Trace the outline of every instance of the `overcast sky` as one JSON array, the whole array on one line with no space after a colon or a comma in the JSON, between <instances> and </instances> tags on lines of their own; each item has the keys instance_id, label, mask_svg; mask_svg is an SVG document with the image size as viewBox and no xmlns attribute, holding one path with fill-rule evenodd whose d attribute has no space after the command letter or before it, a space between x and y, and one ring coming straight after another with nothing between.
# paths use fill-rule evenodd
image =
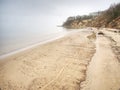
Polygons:
<instances>
[{"instance_id":1,"label":"overcast sky","mask_svg":"<svg viewBox=\"0 0 120 90\"><path fill-rule=\"evenodd\" d=\"M18 18L24 18L25 15L25 19L26 18L30 17L34 19L34 18L49 17L49 16L55 19L59 19L59 22L61 22L69 16L80 15L89 14L91 12L99 11L107 9L111 4L120 2L120 0L0 0L0 16L1 14L0 19L1 17L4 22L4 18L12 17L16 18L20 17Z\"/></svg>"}]
</instances>

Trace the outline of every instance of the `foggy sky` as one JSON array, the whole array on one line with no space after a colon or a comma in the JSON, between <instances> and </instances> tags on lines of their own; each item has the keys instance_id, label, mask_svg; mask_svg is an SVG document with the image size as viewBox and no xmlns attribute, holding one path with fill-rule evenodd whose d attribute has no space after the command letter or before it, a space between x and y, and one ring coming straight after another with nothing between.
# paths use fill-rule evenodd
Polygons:
<instances>
[{"instance_id":1,"label":"foggy sky","mask_svg":"<svg viewBox=\"0 0 120 90\"><path fill-rule=\"evenodd\" d=\"M56 19L61 19L60 23L62 21L69 16L80 15L88 14L92 12L99 11L107 9L110 5L114 3L118 3L120 1L118 0L0 0L0 20L1 18L3 22L4 20L4 18L9 18L10 16L13 20L13 17L20 18L22 17L22 19L25 18L29 18L29 19L34 17L38 18L48 16L46 17L50 17L51 16L52 18L56 17Z\"/></svg>"}]
</instances>

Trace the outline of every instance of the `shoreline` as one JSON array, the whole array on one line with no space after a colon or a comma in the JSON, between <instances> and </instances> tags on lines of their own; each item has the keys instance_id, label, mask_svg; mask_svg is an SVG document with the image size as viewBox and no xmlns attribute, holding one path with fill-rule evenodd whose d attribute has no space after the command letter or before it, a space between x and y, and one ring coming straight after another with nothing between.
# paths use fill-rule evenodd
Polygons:
<instances>
[{"instance_id":1,"label":"shoreline","mask_svg":"<svg viewBox=\"0 0 120 90\"><path fill-rule=\"evenodd\" d=\"M34 48L40 45L47 44L47 43L54 42L55 40L60 39L67 36L67 35L81 31L81 32L83 31L83 32L89 32L85 27L84 29L78 29L78 30L72 29L73 30L67 31L68 32L62 33L61 35L57 36L55 35L55 37L49 38L41 41L39 42L37 42L24 47L18 48L18 49L9 52L11 52L5 53L0 55L0 60L1 60L8 57L13 56L20 53L25 51ZM92 32L90 31L90 32Z\"/></svg>"},{"instance_id":2,"label":"shoreline","mask_svg":"<svg viewBox=\"0 0 120 90\"><path fill-rule=\"evenodd\" d=\"M55 41L56 40L62 38L70 32L67 32L62 35L57 36L43 40L39 42L34 43L27 46L16 49L6 53L0 55L0 60L6 58L15 54L18 54L25 51L36 47L40 45L44 44Z\"/></svg>"}]
</instances>

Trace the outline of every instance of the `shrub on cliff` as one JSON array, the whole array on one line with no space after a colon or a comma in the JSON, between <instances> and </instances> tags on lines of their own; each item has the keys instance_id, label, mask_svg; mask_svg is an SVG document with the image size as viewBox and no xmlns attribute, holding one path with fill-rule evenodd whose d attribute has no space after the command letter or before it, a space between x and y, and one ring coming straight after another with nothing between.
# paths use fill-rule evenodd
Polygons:
<instances>
[{"instance_id":1,"label":"shrub on cliff","mask_svg":"<svg viewBox=\"0 0 120 90\"><path fill-rule=\"evenodd\" d=\"M107 18L107 23L111 22L112 20L120 16L120 3L116 4L111 5L109 9L104 12L103 16L106 18Z\"/></svg>"},{"instance_id":2,"label":"shrub on cliff","mask_svg":"<svg viewBox=\"0 0 120 90\"><path fill-rule=\"evenodd\" d=\"M79 23L79 22L83 20L91 19L96 16L91 14L90 15L86 15L78 16L80 15L76 16L71 16L67 18L67 19L63 24L64 27L69 27L75 22Z\"/></svg>"},{"instance_id":3,"label":"shrub on cliff","mask_svg":"<svg viewBox=\"0 0 120 90\"><path fill-rule=\"evenodd\" d=\"M72 28L77 28L75 27L79 28L84 26L85 27L108 27L119 28L120 23L119 25L120 10L120 3L116 4L112 4L107 10L103 11L95 12L91 14L87 15L79 16L68 17L68 19L63 23L63 27ZM111 23L111 22L115 22L116 23ZM86 23L83 22L85 21Z\"/></svg>"}]
</instances>

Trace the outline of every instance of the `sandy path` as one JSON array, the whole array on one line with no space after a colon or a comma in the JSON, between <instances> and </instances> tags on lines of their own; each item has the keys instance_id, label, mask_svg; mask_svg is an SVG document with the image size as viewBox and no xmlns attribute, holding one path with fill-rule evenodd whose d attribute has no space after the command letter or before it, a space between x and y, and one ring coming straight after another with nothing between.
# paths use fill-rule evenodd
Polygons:
<instances>
[{"instance_id":1,"label":"sandy path","mask_svg":"<svg viewBox=\"0 0 120 90\"><path fill-rule=\"evenodd\" d=\"M100 35L102 36L97 36L96 45L96 52L91 61L89 66L88 67L86 79L83 83L82 81L81 87L82 89L80 90L120 90L120 63L117 57L119 57L120 53L119 54L120 50L119 46L120 44L120 35L116 36L115 33L107 31L103 31L107 37ZM118 51L118 53L114 53L115 51L115 47Z\"/></svg>"},{"instance_id":2,"label":"sandy path","mask_svg":"<svg viewBox=\"0 0 120 90\"><path fill-rule=\"evenodd\" d=\"M21 53L14 55L3 60L1 60L5 62L0 62L0 89L3 90L79 90L80 88L80 84L85 78L85 73L87 68L86 68L89 62L94 54L95 50L95 46L93 42L85 37L85 36L90 34L90 32L83 32L79 31L64 37L64 38L59 39L49 43L42 45L36 47Z\"/></svg>"}]
</instances>

